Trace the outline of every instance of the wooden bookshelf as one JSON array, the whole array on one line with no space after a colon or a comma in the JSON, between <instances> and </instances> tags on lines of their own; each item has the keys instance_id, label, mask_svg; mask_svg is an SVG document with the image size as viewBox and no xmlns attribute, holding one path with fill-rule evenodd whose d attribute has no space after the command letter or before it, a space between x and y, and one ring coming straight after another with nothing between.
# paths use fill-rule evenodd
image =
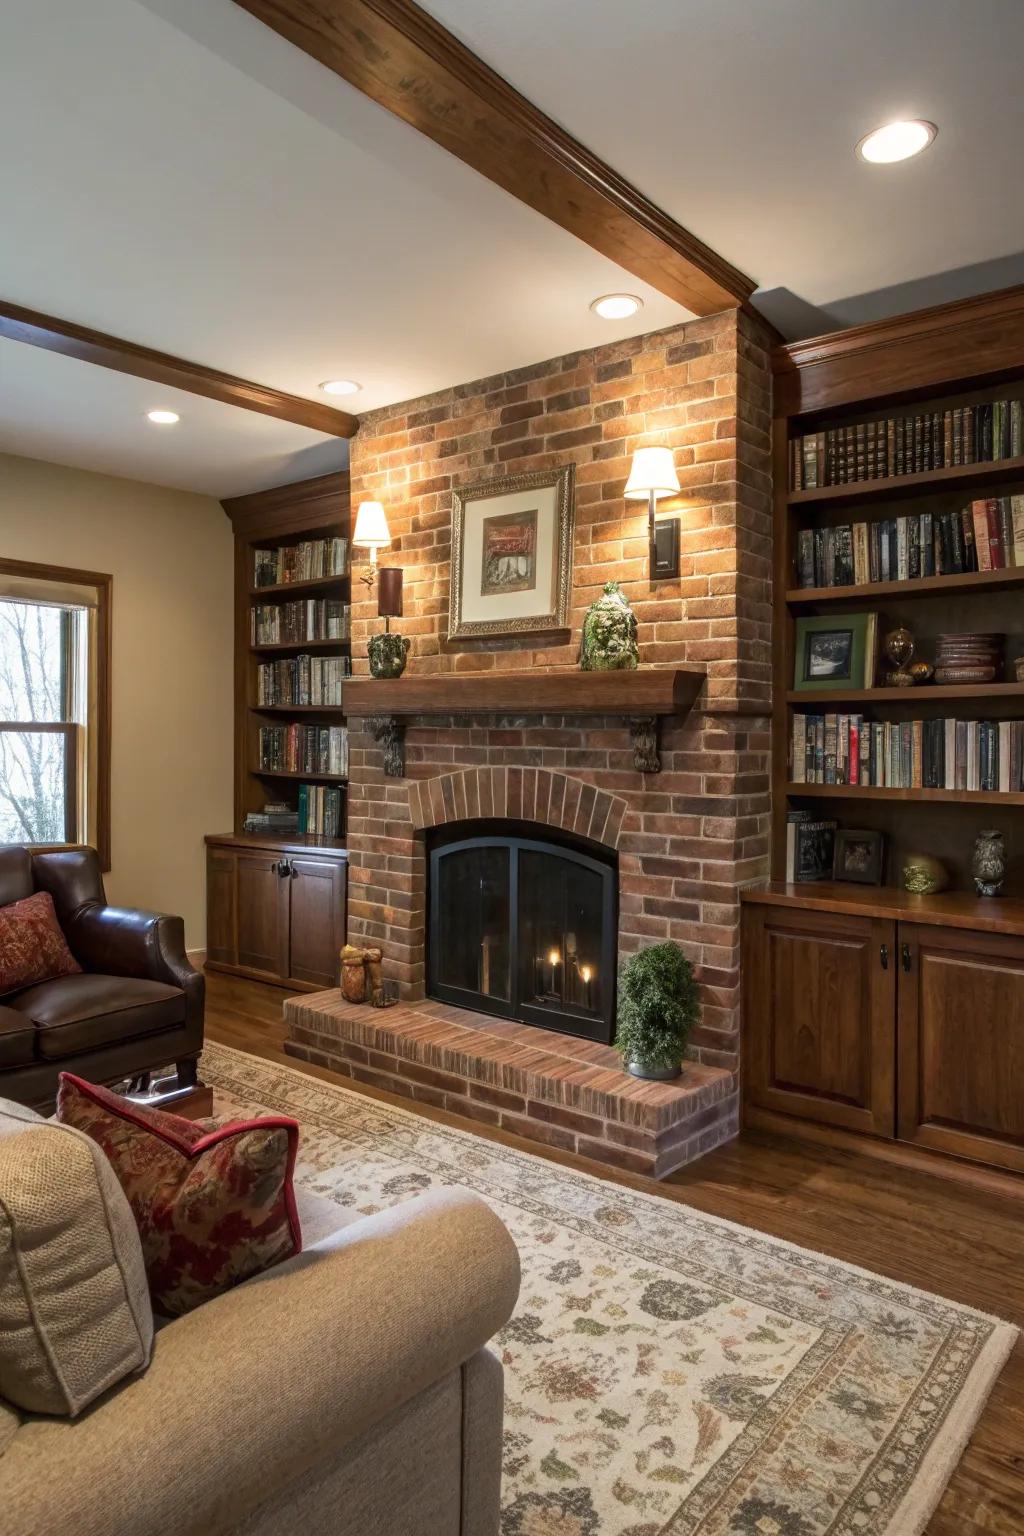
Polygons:
<instances>
[{"instance_id":1,"label":"wooden bookshelf","mask_svg":"<svg viewBox=\"0 0 1024 1536\"><path fill-rule=\"evenodd\" d=\"M269 800L297 806L300 783L345 786L345 776L266 769L259 766L259 727L300 722L310 725L345 725L344 705L262 705L258 703L258 668L261 663L308 654L325 657L343 657L351 651L348 637L255 644L251 639L250 610L254 605L278 605L311 597L351 603L350 573L257 586L255 579L255 550L284 549L307 540L351 536L348 475L335 474L224 503L235 531L235 836L242 836L246 813L261 810ZM319 839L313 846L344 846L344 828L341 836L332 840Z\"/></svg>"},{"instance_id":2,"label":"wooden bookshelf","mask_svg":"<svg viewBox=\"0 0 1024 1536\"><path fill-rule=\"evenodd\" d=\"M801 530L900 515L891 503L908 502L906 512L950 512L979 496L1024 493L1024 455L804 490L790 488L790 442L809 432L1001 399L1024 398L1024 289L1020 289L778 348L775 355L774 488L774 649L772 877L785 879L786 812L821 801L841 827L884 831L890 846L890 881L898 881L900 860L906 852L933 851L946 862L955 886L968 889L970 853L979 826L1002 826L1009 834L1024 802L1024 794L793 783L789 773L792 720L797 711L862 714L871 721L933 718L940 713L963 720L1024 718L1024 683L1013 681L1012 657L1024 651L1024 569L1013 568L845 586L804 588L797 585L797 538ZM986 684L798 690L794 687L796 621L799 616L863 612L867 607L879 612L879 641L898 624L906 624L919 641L917 655L931 662L936 634L972 630L1007 633L1005 676ZM1007 888L1024 897L1024 871L1014 859Z\"/></svg>"},{"instance_id":3,"label":"wooden bookshelf","mask_svg":"<svg viewBox=\"0 0 1024 1536\"><path fill-rule=\"evenodd\" d=\"M922 472L786 492L786 503L792 507L808 507L849 503L866 503L932 495L953 488L971 492L1024 480L1024 456L1016 456L993 461L949 466Z\"/></svg>"},{"instance_id":4,"label":"wooden bookshelf","mask_svg":"<svg viewBox=\"0 0 1024 1536\"><path fill-rule=\"evenodd\" d=\"M853 604L883 602L906 596L913 597L976 595L1007 590L1024 584L1024 568L1013 568L920 578L834 587L790 588L785 594L787 603L793 607L837 603Z\"/></svg>"}]
</instances>

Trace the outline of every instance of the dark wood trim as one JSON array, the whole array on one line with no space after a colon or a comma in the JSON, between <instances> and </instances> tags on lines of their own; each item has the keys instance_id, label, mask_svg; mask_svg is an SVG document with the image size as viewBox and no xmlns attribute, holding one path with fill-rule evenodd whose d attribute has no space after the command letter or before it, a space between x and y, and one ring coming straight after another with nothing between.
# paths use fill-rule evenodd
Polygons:
<instances>
[{"instance_id":1,"label":"dark wood trim","mask_svg":"<svg viewBox=\"0 0 1024 1536\"><path fill-rule=\"evenodd\" d=\"M103 873L111 868L111 755L112 719L112 575L34 562L0 558L0 574L95 588L97 596L96 651L96 716L97 748L96 823L94 843Z\"/></svg>"},{"instance_id":2,"label":"dark wood trim","mask_svg":"<svg viewBox=\"0 0 1024 1536\"><path fill-rule=\"evenodd\" d=\"M624 715L632 718L684 714L692 705L705 680L704 670L693 668L664 669L649 668L632 671L585 671L423 675L394 680L351 678L344 685L346 716L414 716L434 714L505 714Z\"/></svg>"},{"instance_id":3,"label":"dark wood trim","mask_svg":"<svg viewBox=\"0 0 1024 1536\"><path fill-rule=\"evenodd\" d=\"M651 286L701 316L747 303L755 285L547 116L411 0L236 0L237 4L462 161Z\"/></svg>"},{"instance_id":4,"label":"dark wood trim","mask_svg":"<svg viewBox=\"0 0 1024 1536\"><path fill-rule=\"evenodd\" d=\"M357 418L344 411L247 380L78 325L70 321L40 313L0 300L0 336L275 418L343 439L354 436L358 426Z\"/></svg>"},{"instance_id":5,"label":"dark wood trim","mask_svg":"<svg viewBox=\"0 0 1024 1536\"><path fill-rule=\"evenodd\" d=\"M341 522L348 526L350 476L344 470L247 495L225 499L221 504L237 535L253 537L265 532L284 537L289 531L298 532L317 529Z\"/></svg>"},{"instance_id":6,"label":"dark wood trim","mask_svg":"<svg viewBox=\"0 0 1024 1536\"><path fill-rule=\"evenodd\" d=\"M764 887L745 889L741 895L741 905L779 907L863 916L990 933L1024 935L1024 899L1007 897L996 899L979 897L967 892L949 891L933 895L917 895L895 887L873 887L831 882L796 884L774 882Z\"/></svg>"},{"instance_id":7,"label":"dark wood trim","mask_svg":"<svg viewBox=\"0 0 1024 1536\"><path fill-rule=\"evenodd\" d=\"M998 291L778 347L773 354L776 416L785 416L838 409L855 402L931 390L957 382L966 384L995 378L1009 371L1019 371L1024 345L1024 284Z\"/></svg>"}]
</instances>

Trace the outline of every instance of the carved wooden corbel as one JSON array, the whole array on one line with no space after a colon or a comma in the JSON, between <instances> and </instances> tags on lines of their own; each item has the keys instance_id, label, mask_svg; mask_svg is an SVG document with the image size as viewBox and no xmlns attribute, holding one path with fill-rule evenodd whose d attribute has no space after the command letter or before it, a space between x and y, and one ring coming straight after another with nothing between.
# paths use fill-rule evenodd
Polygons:
<instances>
[{"instance_id":1,"label":"carved wooden corbel","mask_svg":"<svg viewBox=\"0 0 1024 1536\"><path fill-rule=\"evenodd\" d=\"M393 716L369 716L366 720L367 727L376 742L384 747L384 772L387 777L404 777L404 748L406 724L404 719Z\"/></svg>"},{"instance_id":2,"label":"carved wooden corbel","mask_svg":"<svg viewBox=\"0 0 1024 1536\"><path fill-rule=\"evenodd\" d=\"M629 726L632 739L634 764L637 770L646 774L660 773L661 766L659 746L659 717L645 717L629 719Z\"/></svg>"}]
</instances>

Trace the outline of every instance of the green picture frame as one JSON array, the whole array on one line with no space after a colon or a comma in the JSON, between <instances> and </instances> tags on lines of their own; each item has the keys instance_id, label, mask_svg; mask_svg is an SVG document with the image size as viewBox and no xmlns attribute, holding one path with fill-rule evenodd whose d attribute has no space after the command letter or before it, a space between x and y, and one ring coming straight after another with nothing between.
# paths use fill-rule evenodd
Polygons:
<instances>
[{"instance_id":1,"label":"green picture frame","mask_svg":"<svg viewBox=\"0 0 1024 1536\"><path fill-rule=\"evenodd\" d=\"M871 613L835 614L824 617L801 617L796 620L794 646L795 658L793 687L795 691L848 691L872 687L873 683L874 658L869 656L869 632L873 629Z\"/></svg>"}]
</instances>

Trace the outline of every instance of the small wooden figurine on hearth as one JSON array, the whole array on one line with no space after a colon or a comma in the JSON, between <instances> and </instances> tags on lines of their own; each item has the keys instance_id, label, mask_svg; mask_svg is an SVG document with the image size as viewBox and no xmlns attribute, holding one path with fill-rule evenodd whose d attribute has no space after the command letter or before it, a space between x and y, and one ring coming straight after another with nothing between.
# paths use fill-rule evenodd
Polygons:
<instances>
[{"instance_id":1,"label":"small wooden figurine on hearth","mask_svg":"<svg viewBox=\"0 0 1024 1536\"><path fill-rule=\"evenodd\" d=\"M365 951L359 947L347 944L341 949L341 989L343 997L347 1002L359 1004L366 1002L367 982L365 959Z\"/></svg>"}]
</instances>

